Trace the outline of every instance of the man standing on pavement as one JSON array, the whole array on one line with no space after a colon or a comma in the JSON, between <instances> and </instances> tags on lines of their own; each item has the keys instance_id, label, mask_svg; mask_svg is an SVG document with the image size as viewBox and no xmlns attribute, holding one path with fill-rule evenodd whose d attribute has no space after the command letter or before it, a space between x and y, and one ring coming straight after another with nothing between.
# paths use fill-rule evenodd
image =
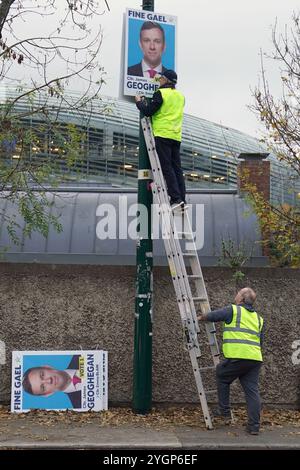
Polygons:
<instances>
[{"instance_id":1,"label":"man standing on pavement","mask_svg":"<svg viewBox=\"0 0 300 470\"><path fill-rule=\"evenodd\" d=\"M184 208L186 191L183 173L181 168L180 151L182 132L183 112L185 100L183 94L176 90L177 76L176 71L170 70L165 70L161 75L159 79L160 87L154 94L150 101L143 99L139 95L135 97L137 107L146 116L152 116L152 127L156 148L167 187L170 198L170 203L174 209L179 208Z\"/></svg>"},{"instance_id":2,"label":"man standing on pavement","mask_svg":"<svg viewBox=\"0 0 300 470\"><path fill-rule=\"evenodd\" d=\"M257 313L253 307L256 297L255 293L251 288L247 287L240 290L235 297L235 303L222 309L199 315L197 320L215 322L224 321L223 342L223 352L225 360L218 364L216 369L219 409L216 414L220 416L224 417L226 425L231 422L231 413L229 397L230 395L230 385L234 380L238 378L243 388L247 404L248 419L247 432L253 435L259 434L261 404L258 384L260 371L262 363L262 353L261 349L263 337L263 318Z\"/></svg>"}]
</instances>

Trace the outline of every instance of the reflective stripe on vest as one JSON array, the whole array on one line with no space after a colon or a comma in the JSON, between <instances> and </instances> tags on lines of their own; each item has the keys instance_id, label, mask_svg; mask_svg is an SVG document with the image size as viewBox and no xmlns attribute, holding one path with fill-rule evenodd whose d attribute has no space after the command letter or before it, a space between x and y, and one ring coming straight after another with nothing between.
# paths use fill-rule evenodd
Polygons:
<instances>
[{"instance_id":1,"label":"reflective stripe on vest","mask_svg":"<svg viewBox=\"0 0 300 470\"><path fill-rule=\"evenodd\" d=\"M160 91L163 99L163 103L157 112L152 117L152 122L153 136L158 137L169 138L177 141L181 141L182 130L183 114L184 102L185 100L183 95L178 90L171 88L161 88Z\"/></svg>"},{"instance_id":2,"label":"reflective stripe on vest","mask_svg":"<svg viewBox=\"0 0 300 470\"><path fill-rule=\"evenodd\" d=\"M252 359L253 360L262 361L262 356L260 342L261 331L263 326L263 318L255 312L248 311L245 307L232 305L233 313L231 324L224 323L223 340L223 353L226 358Z\"/></svg>"}]
</instances>

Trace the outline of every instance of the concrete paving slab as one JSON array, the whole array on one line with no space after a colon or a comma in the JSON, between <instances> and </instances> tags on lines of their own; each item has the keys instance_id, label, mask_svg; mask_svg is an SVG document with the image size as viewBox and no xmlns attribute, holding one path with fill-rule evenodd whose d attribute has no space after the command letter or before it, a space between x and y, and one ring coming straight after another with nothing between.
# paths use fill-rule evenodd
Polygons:
<instances>
[{"instance_id":1,"label":"concrete paving slab","mask_svg":"<svg viewBox=\"0 0 300 470\"><path fill-rule=\"evenodd\" d=\"M127 426L115 427L101 427L94 424L79 427L62 425L51 428L33 424L23 429L18 428L15 424L9 428L6 433L0 434L0 448L70 448L97 449L108 448L180 448L181 444L174 431L160 430L138 427Z\"/></svg>"},{"instance_id":2,"label":"concrete paving slab","mask_svg":"<svg viewBox=\"0 0 300 470\"><path fill-rule=\"evenodd\" d=\"M300 428L295 426L273 427L264 428L258 436L251 436L245 433L244 427L239 426L226 426L207 431L201 427L179 426L172 426L162 429L142 425L100 426L95 423L77 425L73 423L71 425L61 423L54 426L33 423L25 420L21 425L16 421L10 422L1 428L0 441L0 449L142 449L227 449L300 449Z\"/></svg>"},{"instance_id":3,"label":"concrete paving slab","mask_svg":"<svg viewBox=\"0 0 300 470\"><path fill-rule=\"evenodd\" d=\"M180 442L183 448L188 449L249 449L300 449L300 428L289 426L282 428L278 427L264 428L258 436L253 436L246 433L244 427L231 426L227 426L222 428L218 428L208 431L202 429L181 427L177 427L174 431Z\"/></svg>"}]
</instances>

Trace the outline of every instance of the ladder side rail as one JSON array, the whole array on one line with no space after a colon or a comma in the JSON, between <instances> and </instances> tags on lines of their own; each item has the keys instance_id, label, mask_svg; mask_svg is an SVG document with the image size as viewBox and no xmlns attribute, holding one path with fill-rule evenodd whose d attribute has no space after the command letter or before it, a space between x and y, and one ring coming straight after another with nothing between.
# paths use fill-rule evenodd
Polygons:
<instances>
[{"instance_id":1,"label":"ladder side rail","mask_svg":"<svg viewBox=\"0 0 300 470\"><path fill-rule=\"evenodd\" d=\"M171 210L169 214L170 230L170 238L174 238L175 248L176 246L176 252L178 259L177 268L177 272L182 274L181 275L184 286L185 294L190 304L191 319L197 332L199 332L199 327L194 303L192 297L192 293L187 274L185 262L182 255L182 252L178 235L174 221L174 216ZM168 207L169 205L166 187L163 175L159 165L159 158L156 151L154 138L153 137L150 120L149 118L142 118L142 124L143 128L153 174L154 181L156 181L156 177L158 176L159 184L163 194L163 201Z\"/></svg>"},{"instance_id":2,"label":"ladder side rail","mask_svg":"<svg viewBox=\"0 0 300 470\"><path fill-rule=\"evenodd\" d=\"M201 375L199 364L197 359L199 356L198 352L197 347L189 347L189 343L194 343L194 340L189 340L187 336L188 349L195 379L196 383L197 390L200 401L205 423L207 429L212 429L213 427L211 418L208 406L204 387ZM166 251L174 249L170 247L168 238L164 240L166 247ZM195 333L195 331L192 327L192 332ZM172 275L173 281L174 283L174 279ZM192 344L192 346L195 346L195 344ZM187 325L182 324L186 327Z\"/></svg>"},{"instance_id":3,"label":"ladder side rail","mask_svg":"<svg viewBox=\"0 0 300 470\"><path fill-rule=\"evenodd\" d=\"M190 264L191 268L193 274L201 276L195 280L195 286L198 297L204 297L204 301L200 301L200 309L203 314L210 312L211 310L208 297L200 262L198 256L190 260ZM214 322L205 322L205 327L213 360L215 367L220 361L220 353L217 339L216 334L216 327ZM186 219L188 226L188 231L192 233L192 229L188 214L186 214ZM196 245L193 239L191 246L192 246L192 250L196 250Z\"/></svg>"},{"instance_id":4,"label":"ladder side rail","mask_svg":"<svg viewBox=\"0 0 300 470\"><path fill-rule=\"evenodd\" d=\"M194 324L191 317L191 311L187 296L182 284L180 281L180 277L178 274L180 267L176 253L176 248L174 245L174 241L170 235L164 233L166 223L168 227L169 225L168 219L169 215L169 210L165 215L164 211L167 209L164 206L161 213L162 223L162 229L163 235L167 235L163 239L167 256L168 262L173 283L176 295L182 321L186 333L188 330L188 345L189 349L192 347L196 347L198 356L201 354L197 335L195 331ZM155 190L153 193L154 200L159 202L159 198ZM164 219L167 218L167 221Z\"/></svg>"},{"instance_id":5,"label":"ladder side rail","mask_svg":"<svg viewBox=\"0 0 300 470\"><path fill-rule=\"evenodd\" d=\"M205 391L197 358L193 350L189 351L192 366L199 398L200 400L202 410L205 423L207 429L213 429L212 421L211 418L207 402Z\"/></svg>"},{"instance_id":6,"label":"ladder side rail","mask_svg":"<svg viewBox=\"0 0 300 470\"><path fill-rule=\"evenodd\" d=\"M173 213L164 214L168 203L167 194L161 170L157 166L157 158L155 146L150 140L148 151L152 169L154 174L154 182L156 183L158 178L162 191L162 197L160 197L160 191L157 184L155 184L154 191L154 199L158 201L160 206L161 206L162 201L165 205L161 213L163 223L167 224L166 228L169 229L169 234L164 241L167 254L173 255L173 261L175 261L176 271L185 273L186 278L181 279L185 282L175 282L175 280L172 276L174 285L180 288L180 295L184 295L184 291L189 294L187 298L192 305L191 306L193 309L191 313L196 313L192 297L191 290L188 279L180 244L178 238L176 235L176 227L174 227L174 220ZM212 429L212 424L205 393L200 370L197 358L197 349L193 346L189 351L191 361L195 378L202 409L206 426L208 429ZM193 333L195 328L195 327L193 323L191 327ZM165 220L166 215L168 216L169 220ZM176 260L176 255L180 258ZM178 301L179 309L180 311L180 304ZM170 265L170 270L172 275L171 266ZM198 326L198 322L196 318L196 323ZM151 131L149 135L153 135ZM168 257L168 261L172 258ZM152 153L154 156L152 159Z\"/></svg>"},{"instance_id":7,"label":"ladder side rail","mask_svg":"<svg viewBox=\"0 0 300 470\"><path fill-rule=\"evenodd\" d=\"M159 166L159 159L155 147L155 143L151 129L149 118L143 118L142 124L153 174L154 184L152 188L155 202L158 201L161 213L163 229L166 233L169 243L165 239L164 241L170 268L172 268L171 259L174 263L176 272L175 275L179 282L179 286L181 289L181 294L178 294L178 283L174 284L177 299L181 297L186 309L187 326L191 336L193 336L193 342L200 352L197 335L199 328L198 322L195 316L195 310L193 305L190 305L192 296L188 282L186 270L183 260L179 258L181 251L179 241L174 238L174 218L173 214L170 210L168 196L164 179L162 172ZM181 281L185 281L183 285ZM174 276L172 276L174 282Z\"/></svg>"},{"instance_id":8,"label":"ladder side rail","mask_svg":"<svg viewBox=\"0 0 300 470\"><path fill-rule=\"evenodd\" d=\"M195 274L199 275L199 279L200 279L203 286L203 288L202 292L198 292L198 294L206 298L208 302L208 297L206 289L203 275L199 259L196 245L194 239L190 240L186 240L186 251L190 251L197 254L197 255L191 264L191 266L193 274ZM188 227L188 232L193 233L191 224L188 213L186 213L184 222Z\"/></svg>"},{"instance_id":9,"label":"ladder side rail","mask_svg":"<svg viewBox=\"0 0 300 470\"><path fill-rule=\"evenodd\" d=\"M174 227L174 218L173 214L169 209L169 204L167 192L165 183L162 172L158 164L159 160L155 147L155 143L152 137L151 126L150 128L149 118L143 118L142 121L145 121L143 129L145 134L145 139L148 147L148 151L151 165L153 172L154 182L155 184L153 192L157 194L159 205L164 209L168 206L168 212L162 211L162 215L165 227L170 229L169 234L170 239L173 245L175 241L176 248L175 253L181 252L181 247L177 244L174 235L173 237ZM185 263L180 262L180 266ZM179 266L177 262L177 271ZM158 185L161 189L159 191ZM149 131L147 134L145 131ZM187 291L185 294L188 295Z\"/></svg>"},{"instance_id":10,"label":"ladder side rail","mask_svg":"<svg viewBox=\"0 0 300 470\"><path fill-rule=\"evenodd\" d=\"M173 213L168 213L165 215L170 217L169 225L169 230L174 233L169 233L170 238L174 237L173 241L175 245L172 250L173 254L175 249L179 258L179 267L175 257L173 255L173 260L177 266L176 271L182 277L182 281L186 284L186 294L182 293L181 295L187 295L190 305L188 310L187 318L192 317L188 322L192 321L197 332L201 331L198 323L196 309L192 298L192 294L183 257L180 261L181 248L177 233ZM154 171L154 181L157 188L154 187L154 192L157 192L160 207L163 199L164 208L168 206L168 197L162 172L158 164L159 160L155 148L155 143L152 136L150 127L148 122L148 130L147 141L149 153L149 158L151 158L151 165ZM197 255L191 261L191 265L197 265L197 273L201 277L195 285L197 296L205 298L206 302L200 302L201 311L205 313L210 310L208 298L200 263L198 258L197 249L194 240L187 242L189 245L189 250ZM211 323L205 323L206 331L213 360L216 366L219 362L219 349L215 332L215 326L212 321ZM188 228L187 232L192 233L192 229L188 215L186 212L185 217ZM186 307L187 298L184 301ZM168 249L166 246L166 251L168 254ZM198 341L193 342L198 345ZM160 186L160 191L157 187ZM207 304L206 309L204 304Z\"/></svg>"}]
</instances>

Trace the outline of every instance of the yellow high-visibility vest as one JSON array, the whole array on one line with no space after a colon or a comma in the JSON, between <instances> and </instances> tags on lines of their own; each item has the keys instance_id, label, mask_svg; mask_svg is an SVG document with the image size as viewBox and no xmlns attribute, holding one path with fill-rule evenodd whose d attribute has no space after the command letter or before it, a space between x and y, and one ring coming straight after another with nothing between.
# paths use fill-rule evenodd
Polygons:
<instances>
[{"instance_id":1,"label":"yellow high-visibility vest","mask_svg":"<svg viewBox=\"0 0 300 470\"><path fill-rule=\"evenodd\" d=\"M172 88L161 88L159 91L161 92L163 100L162 104L158 111L153 114L152 119L153 136L158 137L169 138L177 141L181 141L182 132L183 112L185 99L181 92Z\"/></svg>"},{"instance_id":2,"label":"yellow high-visibility vest","mask_svg":"<svg viewBox=\"0 0 300 470\"><path fill-rule=\"evenodd\" d=\"M224 323L223 340L223 353L226 358L250 359L260 361L262 361L262 354L260 342L260 337L263 325L263 318L254 311L253 312L249 311L244 307L235 305L232 305L233 311L233 316L230 324Z\"/></svg>"}]
</instances>

